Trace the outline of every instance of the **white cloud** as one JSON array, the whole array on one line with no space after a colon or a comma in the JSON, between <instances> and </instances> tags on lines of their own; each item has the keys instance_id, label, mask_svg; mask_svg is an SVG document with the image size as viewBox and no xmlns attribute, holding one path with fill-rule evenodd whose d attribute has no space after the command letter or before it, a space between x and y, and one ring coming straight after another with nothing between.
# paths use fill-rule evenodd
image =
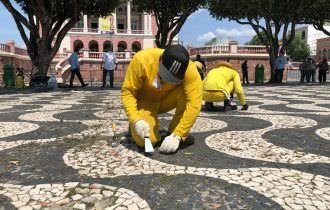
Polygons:
<instances>
[{"instance_id":1,"label":"white cloud","mask_svg":"<svg viewBox=\"0 0 330 210\"><path fill-rule=\"evenodd\" d=\"M209 41L210 40L215 37L217 36L212 32L208 32L206 33L205 33L197 37L197 40L201 42Z\"/></svg>"},{"instance_id":2,"label":"white cloud","mask_svg":"<svg viewBox=\"0 0 330 210\"><path fill-rule=\"evenodd\" d=\"M239 28L226 29L218 28L216 29L216 33L218 36L225 37L234 37L232 38L239 37L247 37L254 36L255 34L254 30L247 26L243 26Z\"/></svg>"}]
</instances>

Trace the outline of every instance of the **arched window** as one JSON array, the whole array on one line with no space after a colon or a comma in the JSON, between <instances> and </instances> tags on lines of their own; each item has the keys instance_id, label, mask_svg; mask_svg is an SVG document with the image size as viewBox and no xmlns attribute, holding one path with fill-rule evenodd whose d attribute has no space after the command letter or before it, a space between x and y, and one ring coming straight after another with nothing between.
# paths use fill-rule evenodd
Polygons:
<instances>
[{"instance_id":1,"label":"arched window","mask_svg":"<svg viewBox=\"0 0 330 210\"><path fill-rule=\"evenodd\" d=\"M141 50L141 43L137 41L134 41L132 44L132 50L133 52L137 52Z\"/></svg>"},{"instance_id":2,"label":"arched window","mask_svg":"<svg viewBox=\"0 0 330 210\"><path fill-rule=\"evenodd\" d=\"M301 40L304 40L306 37L306 32L304 31L302 31L301 36Z\"/></svg>"},{"instance_id":3,"label":"arched window","mask_svg":"<svg viewBox=\"0 0 330 210\"><path fill-rule=\"evenodd\" d=\"M124 41L120 41L118 44L118 52L122 52L126 50L127 48L127 43Z\"/></svg>"},{"instance_id":4,"label":"arched window","mask_svg":"<svg viewBox=\"0 0 330 210\"><path fill-rule=\"evenodd\" d=\"M108 50L113 51L113 45L111 41L105 41L103 44L103 50L106 51L110 51Z\"/></svg>"},{"instance_id":5,"label":"arched window","mask_svg":"<svg viewBox=\"0 0 330 210\"><path fill-rule=\"evenodd\" d=\"M75 40L73 44L73 49L79 48L80 49L84 48L83 42L80 40Z\"/></svg>"},{"instance_id":6,"label":"arched window","mask_svg":"<svg viewBox=\"0 0 330 210\"><path fill-rule=\"evenodd\" d=\"M89 51L96 52L100 51L99 50L98 42L94 40L93 40L89 42Z\"/></svg>"}]
</instances>

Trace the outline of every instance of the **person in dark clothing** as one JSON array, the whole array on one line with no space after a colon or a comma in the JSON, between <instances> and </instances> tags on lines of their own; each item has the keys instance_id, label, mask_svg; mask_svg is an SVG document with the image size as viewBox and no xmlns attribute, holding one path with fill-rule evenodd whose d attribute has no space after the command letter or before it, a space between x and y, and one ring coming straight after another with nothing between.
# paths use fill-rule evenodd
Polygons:
<instances>
[{"instance_id":1,"label":"person in dark clothing","mask_svg":"<svg viewBox=\"0 0 330 210\"><path fill-rule=\"evenodd\" d=\"M68 59L68 61L71 66L70 68L71 72L70 83L70 87L73 87L73 83L74 77L76 74L83 88L89 84L85 84L82 78L80 71L80 66L78 58L78 54L80 49L79 48L75 48L74 51Z\"/></svg>"},{"instance_id":2,"label":"person in dark clothing","mask_svg":"<svg viewBox=\"0 0 330 210\"><path fill-rule=\"evenodd\" d=\"M319 68L319 82L322 83L322 82L325 83L326 81L326 73L329 72L329 67L327 61L327 60L325 57L322 62L319 63L317 67Z\"/></svg>"},{"instance_id":3,"label":"person in dark clothing","mask_svg":"<svg viewBox=\"0 0 330 210\"><path fill-rule=\"evenodd\" d=\"M247 60L245 60L241 66L243 75L243 84L245 84L245 80L247 84L249 84L248 75L248 69Z\"/></svg>"},{"instance_id":4,"label":"person in dark clothing","mask_svg":"<svg viewBox=\"0 0 330 210\"><path fill-rule=\"evenodd\" d=\"M196 59L196 61L200 62L203 66L203 71L207 70L206 69L206 65L204 60L202 59L200 54L197 54Z\"/></svg>"}]
</instances>

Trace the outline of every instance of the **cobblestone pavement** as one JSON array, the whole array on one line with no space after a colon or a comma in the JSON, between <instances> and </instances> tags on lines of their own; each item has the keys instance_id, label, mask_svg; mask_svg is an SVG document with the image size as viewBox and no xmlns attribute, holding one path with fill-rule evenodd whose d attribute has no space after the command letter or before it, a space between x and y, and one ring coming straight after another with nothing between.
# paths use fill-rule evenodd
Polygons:
<instances>
[{"instance_id":1,"label":"cobblestone pavement","mask_svg":"<svg viewBox=\"0 0 330 210\"><path fill-rule=\"evenodd\" d=\"M260 86L246 88L247 97L250 107L248 111L212 112L201 112L191 132L195 139L195 145L183 148L173 155L163 155L157 151L151 156L145 156L127 137L128 123L125 117L120 100L119 90L80 90L37 93L0 94L0 209L17 209L21 210L38 209L131 209L324 209L330 209L330 86ZM159 116L161 129L165 131L174 112Z\"/></svg>"}]
</instances>

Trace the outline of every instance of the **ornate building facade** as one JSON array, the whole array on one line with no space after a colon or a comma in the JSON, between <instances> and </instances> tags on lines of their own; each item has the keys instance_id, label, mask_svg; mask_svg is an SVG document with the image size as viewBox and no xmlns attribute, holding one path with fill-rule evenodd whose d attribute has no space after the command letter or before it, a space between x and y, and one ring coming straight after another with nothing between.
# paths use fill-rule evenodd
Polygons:
<instances>
[{"instance_id":1,"label":"ornate building facade","mask_svg":"<svg viewBox=\"0 0 330 210\"><path fill-rule=\"evenodd\" d=\"M98 17L83 15L78 23L71 29L62 42L59 53L63 53L72 52L76 46L86 51L102 52L109 47L116 52L125 52L123 51L135 52L141 49L154 47L154 37L156 33L157 27L154 16L144 12L139 12L132 4L132 0L122 0L120 4L111 15L104 17Z\"/></svg>"}]
</instances>

